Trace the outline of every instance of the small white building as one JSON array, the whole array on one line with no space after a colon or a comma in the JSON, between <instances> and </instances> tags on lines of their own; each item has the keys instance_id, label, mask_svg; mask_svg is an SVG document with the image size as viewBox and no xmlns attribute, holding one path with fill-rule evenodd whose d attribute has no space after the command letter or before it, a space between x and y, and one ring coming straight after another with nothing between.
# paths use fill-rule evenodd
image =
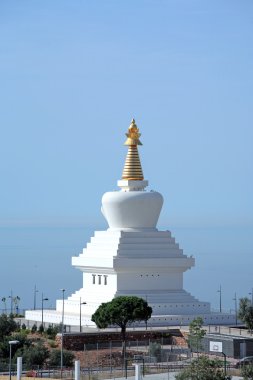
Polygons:
<instances>
[{"instance_id":1,"label":"small white building","mask_svg":"<svg viewBox=\"0 0 253 380\"><path fill-rule=\"evenodd\" d=\"M209 303L200 301L183 289L183 273L196 264L194 258L185 256L182 250L171 235L170 231L158 231L156 226L163 203L163 197L159 192L145 190L149 182L144 179L138 152L138 145L142 145L139 139L140 134L134 120L132 120L125 143L128 147L128 151L121 180L118 181L119 191L105 193L102 198L102 212L110 227L105 231L97 231L79 256L72 258L72 265L81 271L83 276L83 287L67 298L56 301L56 311L44 310L44 322L51 323L61 323L63 306L64 301L64 324L72 326L80 326L80 310L82 302L87 302L82 309L81 326L95 326L91 320L91 316L102 302L107 302L117 296L130 295L141 297L146 300L153 310L152 318L147 322L149 326L187 325L198 316L202 317L205 324L233 324L236 316L229 314L211 312ZM41 311L31 310L26 312L26 320L41 321Z\"/></svg>"}]
</instances>

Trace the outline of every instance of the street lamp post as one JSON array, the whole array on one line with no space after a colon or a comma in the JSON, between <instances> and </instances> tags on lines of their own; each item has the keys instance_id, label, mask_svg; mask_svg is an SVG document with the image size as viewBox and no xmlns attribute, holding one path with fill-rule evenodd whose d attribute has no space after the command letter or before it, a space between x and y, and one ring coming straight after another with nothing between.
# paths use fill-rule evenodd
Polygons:
<instances>
[{"instance_id":1,"label":"street lamp post","mask_svg":"<svg viewBox=\"0 0 253 380\"><path fill-rule=\"evenodd\" d=\"M235 312L236 324L237 326L237 296L235 292L235 295L233 299L235 302Z\"/></svg>"},{"instance_id":2,"label":"street lamp post","mask_svg":"<svg viewBox=\"0 0 253 380\"><path fill-rule=\"evenodd\" d=\"M65 289L60 289L62 292L62 318L61 335L62 335L61 338L61 373L62 375L63 365L63 343L64 327L64 295Z\"/></svg>"},{"instance_id":3,"label":"street lamp post","mask_svg":"<svg viewBox=\"0 0 253 380\"><path fill-rule=\"evenodd\" d=\"M219 294L219 305L220 313L222 313L222 298L221 293L222 295L221 284L220 287L218 291L217 291Z\"/></svg>"},{"instance_id":4,"label":"street lamp post","mask_svg":"<svg viewBox=\"0 0 253 380\"><path fill-rule=\"evenodd\" d=\"M44 330L44 318L43 320L44 314L44 301L48 301L49 299L48 298L44 298L43 296L43 292L42 295L42 326Z\"/></svg>"},{"instance_id":5,"label":"street lamp post","mask_svg":"<svg viewBox=\"0 0 253 380\"><path fill-rule=\"evenodd\" d=\"M17 340L12 340L14 341L9 341L9 380L11 380L11 374L12 376L11 370L12 352L12 345L20 344L19 343L19 341Z\"/></svg>"},{"instance_id":6,"label":"street lamp post","mask_svg":"<svg viewBox=\"0 0 253 380\"><path fill-rule=\"evenodd\" d=\"M86 304L86 302L81 302L81 296L80 298L80 334L82 332L82 328L81 319L82 315L81 314L81 306Z\"/></svg>"},{"instance_id":7,"label":"street lamp post","mask_svg":"<svg viewBox=\"0 0 253 380\"><path fill-rule=\"evenodd\" d=\"M10 311L12 315L13 313L13 294L11 289L11 295L7 297L10 298L10 303L11 307L10 305Z\"/></svg>"},{"instance_id":8,"label":"street lamp post","mask_svg":"<svg viewBox=\"0 0 253 380\"><path fill-rule=\"evenodd\" d=\"M34 310L36 310L36 293L38 293L38 291L36 287L36 286L35 284L34 291Z\"/></svg>"}]
</instances>

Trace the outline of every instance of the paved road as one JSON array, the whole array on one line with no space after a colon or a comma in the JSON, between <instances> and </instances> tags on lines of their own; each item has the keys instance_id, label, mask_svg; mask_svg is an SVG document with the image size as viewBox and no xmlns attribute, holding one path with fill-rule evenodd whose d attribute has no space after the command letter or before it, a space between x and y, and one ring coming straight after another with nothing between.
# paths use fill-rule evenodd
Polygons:
<instances>
[{"instance_id":1,"label":"paved road","mask_svg":"<svg viewBox=\"0 0 253 380\"><path fill-rule=\"evenodd\" d=\"M176 372L171 372L169 373L165 373L149 375L145 375L145 376L141 378L144 380L175 380ZM243 380L243 377L233 376L232 379L235 380ZM128 380L135 380L135 377L133 376L131 376L126 379ZM124 378L117 378L117 380L126 380L125 376Z\"/></svg>"}]
</instances>

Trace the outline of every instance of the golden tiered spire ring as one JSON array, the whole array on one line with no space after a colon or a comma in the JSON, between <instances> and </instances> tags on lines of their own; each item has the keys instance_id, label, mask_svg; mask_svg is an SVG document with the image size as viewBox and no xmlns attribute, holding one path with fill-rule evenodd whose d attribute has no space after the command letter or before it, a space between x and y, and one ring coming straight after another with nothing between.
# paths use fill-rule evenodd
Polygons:
<instances>
[{"instance_id":1,"label":"golden tiered spire ring","mask_svg":"<svg viewBox=\"0 0 253 380\"><path fill-rule=\"evenodd\" d=\"M137 145L142 145L142 144L139 139L141 135L137 126L134 119L133 119L128 129L128 133L126 133L127 139L124 145L128 145L128 152L126 158L122 176L123 181L124 180L137 180L139 181L144 179L140 160L139 156L138 151Z\"/></svg>"}]
</instances>

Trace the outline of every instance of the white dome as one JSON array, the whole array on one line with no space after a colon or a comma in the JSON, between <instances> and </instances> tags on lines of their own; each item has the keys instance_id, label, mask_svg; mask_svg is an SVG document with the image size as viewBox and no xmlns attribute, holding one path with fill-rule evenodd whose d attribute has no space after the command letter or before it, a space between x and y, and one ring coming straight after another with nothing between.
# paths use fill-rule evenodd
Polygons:
<instances>
[{"instance_id":1,"label":"white dome","mask_svg":"<svg viewBox=\"0 0 253 380\"><path fill-rule=\"evenodd\" d=\"M156 225L159 217L163 202L163 198L161 194L157 192L135 191L120 191L118 192L108 192L103 195L102 200L102 206L101 210L109 225L110 229L131 230L156 230Z\"/></svg>"}]
</instances>

